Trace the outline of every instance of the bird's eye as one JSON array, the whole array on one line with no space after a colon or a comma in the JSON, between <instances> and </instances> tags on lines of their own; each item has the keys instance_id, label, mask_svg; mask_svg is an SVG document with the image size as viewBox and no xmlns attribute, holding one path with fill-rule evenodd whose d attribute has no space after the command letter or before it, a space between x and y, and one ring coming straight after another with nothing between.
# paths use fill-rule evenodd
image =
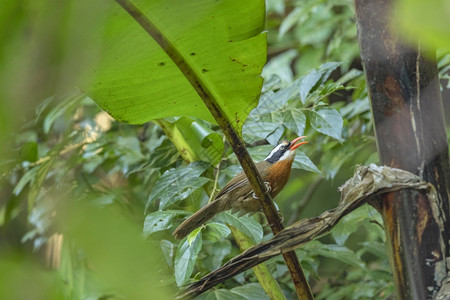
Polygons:
<instances>
[{"instance_id":1,"label":"bird's eye","mask_svg":"<svg viewBox=\"0 0 450 300\"><path fill-rule=\"evenodd\" d=\"M281 146L280 148L281 150L285 150L286 148L286 146Z\"/></svg>"}]
</instances>

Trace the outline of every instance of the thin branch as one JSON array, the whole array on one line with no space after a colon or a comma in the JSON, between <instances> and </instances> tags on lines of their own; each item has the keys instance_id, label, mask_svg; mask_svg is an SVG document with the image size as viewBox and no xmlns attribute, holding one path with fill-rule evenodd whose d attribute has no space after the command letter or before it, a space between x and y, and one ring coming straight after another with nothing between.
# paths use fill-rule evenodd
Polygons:
<instances>
[{"instance_id":1,"label":"thin branch","mask_svg":"<svg viewBox=\"0 0 450 300\"><path fill-rule=\"evenodd\" d=\"M208 202L209 203L214 199L216 192L215 192L217 188L220 171L220 167L221 163L222 160L220 160L216 167L216 173L214 182L212 191L210 195Z\"/></svg>"},{"instance_id":2,"label":"thin branch","mask_svg":"<svg viewBox=\"0 0 450 300\"><path fill-rule=\"evenodd\" d=\"M284 228L279 217L276 209L269 193L266 189L263 181L243 142L229 121L213 93L189 64L175 46L169 41L149 18L136 6L131 1L125 0L114 0L120 5L137 21L160 46L173 61L201 98L215 119L234 151L255 193L258 197L263 211L270 226L274 234L278 233ZM313 299L312 293L310 289L298 259L294 252L284 254L284 258L289 269L295 286L297 294L300 299Z\"/></svg>"}]
</instances>

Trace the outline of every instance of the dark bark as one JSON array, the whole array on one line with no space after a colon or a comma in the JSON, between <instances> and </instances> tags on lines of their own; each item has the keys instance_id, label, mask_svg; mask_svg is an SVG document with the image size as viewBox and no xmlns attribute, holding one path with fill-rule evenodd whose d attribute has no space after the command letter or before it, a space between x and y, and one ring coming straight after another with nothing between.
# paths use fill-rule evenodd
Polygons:
<instances>
[{"instance_id":1,"label":"dark bark","mask_svg":"<svg viewBox=\"0 0 450 300\"><path fill-rule=\"evenodd\" d=\"M430 200L421 191L405 190L386 194L379 207L384 218L388 247L397 291L398 299L430 299L441 284L448 268L445 264L445 257L449 255L450 222L449 209L449 189L448 185L449 171L448 146L436 62L421 53L420 47L408 45L403 41L400 33L396 32L392 17L395 4L393 0L378 1L368 0L355 0L358 35L371 104L379 153L381 164L403 169L418 175L435 186L438 196L438 207L434 208Z\"/></svg>"}]
</instances>

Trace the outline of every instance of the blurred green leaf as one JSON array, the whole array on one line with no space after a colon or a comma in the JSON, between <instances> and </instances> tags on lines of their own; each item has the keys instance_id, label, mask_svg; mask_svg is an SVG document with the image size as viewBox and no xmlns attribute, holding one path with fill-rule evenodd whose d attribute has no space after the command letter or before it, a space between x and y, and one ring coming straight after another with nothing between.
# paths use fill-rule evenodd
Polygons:
<instances>
[{"instance_id":1,"label":"blurred green leaf","mask_svg":"<svg viewBox=\"0 0 450 300\"><path fill-rule=\"evenodd\" d=\"M64 235L64 243L77 246L79 259L83 258L89 266L86 270L89 280L86 284L86 290L82 299L95 295L99 297L112 294L132 299L141 299L149 297L154 297L158 299L168 299L168 294L158 281L163 269L164 260L159 251L142 238L141 228L118 210L104 208L90 205L82 201L67 201L59 211L58 228ZM74 269L75 274L64 274L64 276L74 276L74 280L78 280L79 273Z\"/></svg>"},{"instance_id":2,"label":"blurred green leaf","mask_svg":"<svg viewBox=\"0 0 450 300\"><path fill-rule=\"evenodd\" d=\"M282 117L277 111L273 111L275 112L266 113L252 116L251 114L248 119L243 129L243 134L246 141L249 142L260 139L267 139L271 135L281 128L281 133L278 133L270 139L271 144L276 144L283 133L282 121Z\"/></svg>"},{"instance_id":3,"label":"blurred green leaf","mask_svg":"<svg viewBox=\"0 0 450 300\"><path fill-rule=\"evenodd\" d=\"M216 216L217 219L228 225L232 226L236 228L249 237L255 244L261 242L263 235L263 231L262 227L260 223L256 222L254 218L246 215L239 217L228 212L222 212Z\"/></svg>"},{"instance_id":4,"label":"blurred green leaf","mask_svg":"<svg viewBox=\"0 0 450 300\"><path fill-rule=\"evenodd\" d=\"M145 238L149 237L153 233L171 228L174 225L172 221L176 218L177 215L182 214L186 214L186 211L174 210L166 210L164 211L158 211L147 214L144 221L143 233Z\"/></svg>"},{"instance_id":5,"label":"blurred green leaf","mask_svg":"<svg viewBox=\"0 0 450 300\"><path fill-rule=\"evenodd\" d=\"M296 150L296 154L292 167L294 168L301 169L317 173L322 174L321 172L311 160L302 151Z\"/></svg>"},{"instance_id":6,"label":"blurred green leaf","mask_svg":"<svg viewBox=\"0 0 450 300\"><path fill-rule=\"evenodd\" d=\"M203 295L201 295L196 299L201 300L248 300L248 298L243 297L234 293L230 290L222 289L215 289L209 291Z\"/></svg>"},{"instance_id":7,"label":"blurred green leaf","mask_svg":"<svg viewBox=\"0 0 450 300\"><path fill-rule=\"evenodd\" d=\"M128 172L130 166L135 164L145 159L145 156L141 153L140 143L137 137L128 136L126 137L118 136L116 144L117 148L113 150L121 154L118 159L121 161L124 173Z\"/></svg>"},{"instance_id":8,"label":"blurred green leaf","mask_svg":"<svg viewBox=\"0 0 450 300\"><path fill-rule=\"evenodd\" d=\"M207 225L207 227L211 228L213 230L218 233L218 239L224 238L228 236L231 232L231 230L225 225L221 223L213 222L209 222Z\"/></svg>"},{"instance_id":9,"label":"blurred green leaf","mask_svg":"<svg viewBox=\"0 0 450 300\"><path fill-rule=\"evenodd\" d=\"M38 144L35 142L26 142L21 148L21 159L22 161L35 162L38 158Z\"/></svg>"},{"instance_id":10,"label":"blurred green leaf","mask_svg":"<svg viewBox=\"0 0 450 300\"><path fill-rule=\"evenodd\" d=\"M187 238L183 239L178 248L175 259L175 277L177 285L180 286L185 285L188 281L194 269L195 262L200 251L202 246L202 236L200 232L193 240L189 243Z\"/></svg>"},{"instance_id":11,"label":"blurred green leaf","mask_svg":"<svg viewBox=\"0 0 450 300\"><path fill-rule=\"evenodd\" d=\"M282 112L283 125L290 130L295 133L299 136L303 136L306 125L306 117L305 115L300 109L296 108L291 108L293 109L286 110Z\"/></svg>"},{"instance_id":12,"label":"blurred green leaf","mask_svg":"<svg viewBox=\"0 0 450 300\"><path fill-rule=\"evenodd\" d=\"M437 48L442 48L450 50L450 28L448 25L448 20L450 20L450 10L447 0L434 0L430 1L410 0L400 0L397 4L394 14L393 20L396 26L403 32L402 37L405 38L415 45L419 42L429 50L432 51Z\"/></svg>"},{"instance_id":13,"label":"blurred green leaf","mask_svg":"<svg viewBox=\"0 0 450 300\"><path fill-rule=\"evenodd\" d=\"M171 169L165 172L155 184L149 195L146 208L156 200L160 200L159 207L160 209L164 209L170 205L186 198L211 180L200 176L208 168L209 164L204 162L195 162L186 166L175 169Z\"/></svg>"},{"instance_id":14,"label":"blurred green leaf","mask_svg":"<svg viewBox=\"0 0 450 300\"><path fill-rule=\"evenodd\" d=\"M313 88L319 81L323 74L319 70L315 69L309 73L302 78L299 89L300 97L302 103L306 103L306 102L308 95Z\"/></svg>"},{"instance_id":15,"label":"blurred green leaf","mask_svg":"<svg viewBox=\"0 0 450 300\"><path fill-rule=\"evenodd\" d=\"M30 183L30 184L34 181L39 169L39 166L37 166L30 169L21 177L19 181L14 188L13 193L16 196L20 194L26 185Z\"/></svg>"},{"instance_id":16,"label":"blurred green leaf","mask_svg":"<svg viewBox=\"0 0 450 300\"><path fill-rule=\"evenodd\" d=\"M51 128L55 123L58 118L62 116L65 112L69 111L73 111L74 107L78 105L87 95L77 92L71 96L61 101L54 107L50 111L45 117L43 123L43 129L45 134L49 133ZM52 96L49 101L55 101Z\"/></svg>"},{"instance_id":17,"label":"blurred green leaf","mask_svg":"<svg viewBox=\"0 0 450 300\"><path fill-rule=\"evenodd\" d=\"M5 300L22 299L47 300L56 300L65 299L63 296L63 282L59 280L56 272L45 270L27 258L16 254L10 254L2 253L0 261L0 298Z\"/></svg>"},{"instance_id":18,"label":"blurred green leaf","mask_svg":"<svg viewBox=\"0 0 450 300\"><path fill-rule=\"evenodd\" d=\"M367 141L362 141L358 139L356 141L348 140L343 144L339 144L336 142L328 144L328 148L322 156L321 159L321 163L323 166L323 170L326 170L325 174L327 178L334 178L340 170L343 165L350 160L354 159L356 154L360 152L367 145Z\"/></svg>"},{"instance_id":19,"label":"blurred green leaf","mask_svg":"<svg viewBox=\"0 0 450 300\"><path fill-rule=\"evenodd\" d=\"M252 299L269 300L270 298L264 291L259 283L252 283L236 287L231 289L230 291L235 294L243 297L246 299Z\"/></svg>"},{"instance_id":20,"label":"blurred green leaf","mask_svg":"<svg viewBox=\"0 0 450 300\"><path fill-rule=\"evenodd\" d=\"M300 98L303 103L307 103L306 102L308 95L312 90L319 82L324 83L335 69L342 64L335 62L328 62L330 63L325 63L318 68L313 70L309 73L303 77L301 79L299 88Z\"/></svg>"},{"instance_id":21,"label":"blurred green leaf","mask_svg":"<svg viewBox=\"0 0 450 300\"><path fill-rule=\"evenodd\" d=\"M279 38L280 38L296 24L304 13L304 12L303 8L296 7L296 8L287 15L283 20L279 28Z\"/></svg>"},{"instance_id":22,"label":"blurred green leaf","mask_svg":"<svg viewBox=\"0 0 450 300\"><path fill-rule=\"evenodd\" d=\"M367 253L370 253L379 257L380 258L387 260L387 258L386 243L377 241L365 241L361 243L359 243L363 246L362 250Z\"/></svg>"},{"instance_id":23,"label":"blurred green leaf","mask_svg":"<svg viewBox=\"0 0 450 300\"><path fill-rule=\"evenodd\" d=\"M358 99L354 101L349 103L345 106L339 111L342 116L343 117L349 119L359 115L361 115L366 112L370 112L370 107L369 98L365 98L363 99Z\"/></svg>"},{"instance_id":24,"label":"blurred green leaf","mask_svg":"<svg viewBox=\"0 0 450 300\"><path fill-rule=\"evenodd\" d=\"M363 206L353 211L342 218L336 226L332 229L331 233L337 244L342 246L351 234L355 232L359 228L363 225L363 221L372 218L373 212L367 208L369 207L363 204Z\"/></svg>"},{"instance_id":25,"label":"blurred green leaf","mask_svg":"<svg viewBox=\"0 0 450 300\"><path fill-rule=\"evenodd\" d=\"M357 254L350 249L344 246L332 244L323 244L317 241L314 241L307 244L307 248L319 255L321 255L330 258L336 259L344 263L361 268L365 268L365 264Z\"/></svg>"},{"instance_id":26,"label":"blurred green leaf","mask_svg":"<svg viewBox=\"0 0 450 300\"><path fill-rule=\"evenodd\" d=\"M297 51L293 49L281 54L275 57L268 62L265 66L263 70L262 75L264 79L264 83L262 91L266 92L270 90L275 90L280 88L284 88L288 85L293 81L294 75L291 66L293 60L297 55Z\"/></svg>"},{"instance_id":27,"label":"blurred green leaf","mask_svg":"<svg viewBox=\"0 0 450 300\"><path fill-rule=\"evenodd\" d=\"M231 254L232 248L232 244L229 240L224 238L223 236L219 239L206 241L204 234L203 254L201 260L201 264L205 266L208 270L213 271L220 267L224 263L224 259ZM208 226L212 224L213 223L209 223ZM212 244L211 241L215 241ZM223 223L222 225L226 227Z\"/></svg>"},{"instance_id":28,"label":"blurred green leaf","mask_svg":"<svg viewBox=\"0 0 450 300\"><path fill-rule=\"evenodd\" d=\"M209 162L212 165L216 165L220 160L222 156L224 147L223 139L221 135L210 128L208 123L204 121L187 117L181 117L174 123L175 127L179 132L174 135L175 143L180 143L179 147L188 148L195 156L196 160L201 160Z\"/></svg>"},{"instance_id":29,"label":"blurred green leaf","mask_svg":"<svg viewBox=\"0 0 450 300\"><path fill-rule=\"evenodd\" d=\"M318 131L322 133L332 137L338 140L338 141L342 141L342 136L343 120L341 116L335 109L327 107L323 107L316 110L309 110L308 112L311 126Z\"/></svg>"},{"instance_id":30,"label":"blurred green leaf","mask_svg":"<svg viewBox=\"0 0 450 300\"><path fill-rule=\"evenodd\" d=\"M174 256L175 250L176 247L175 247L174 243L171 242L167 240L161 240L160 243L161 249L167 264L169 267L173 267Z\"/></svg>"}]
</instances>

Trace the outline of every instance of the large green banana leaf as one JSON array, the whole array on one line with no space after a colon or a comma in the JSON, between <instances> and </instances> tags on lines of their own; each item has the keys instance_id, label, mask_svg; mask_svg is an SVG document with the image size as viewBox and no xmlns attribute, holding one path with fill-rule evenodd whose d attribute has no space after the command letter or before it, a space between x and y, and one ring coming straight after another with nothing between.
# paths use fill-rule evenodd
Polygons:
<instances>
[{"instance_id":1,"label":"large green banana leaf","mask_svg":"<svg viewBox=\"0 0 450 300\"><path fill-rule=\"evenodd\" d=\"M235 128L239 131L248 114L257 104L262 83L261 72L266 59L266 35L262 33L265 13L263 0L167 0L153 1L135 0L134 2L157 27L165 37L173 43L186 62L200 78L202 83L211 91ZM156 42L133 18L118 5L114 3L103 28L98 33L97 37L102 44L99 62L94 68L91 79L83 87L85 92L115 119L134 124L144 123L150 120L172 116L194 116L213 122L213 117L186 78Z\"/></svg>"}]
</instances>

